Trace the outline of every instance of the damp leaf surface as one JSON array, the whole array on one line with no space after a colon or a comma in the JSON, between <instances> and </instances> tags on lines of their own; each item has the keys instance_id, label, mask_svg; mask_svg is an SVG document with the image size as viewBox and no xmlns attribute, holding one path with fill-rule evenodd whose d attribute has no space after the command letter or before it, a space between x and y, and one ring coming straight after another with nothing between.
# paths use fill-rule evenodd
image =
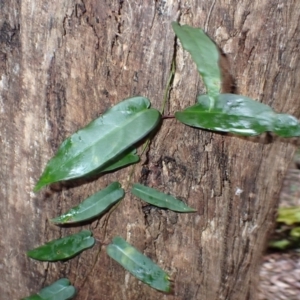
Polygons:
<instances>
[{"instance_id":1,"label":"damp leaf surface","mask_svg":"<svg viewBox=\"0 0 300 300\"><path fill-rule=\"evenodd\" d=\"M138 154L137 156L137 150L135 149L131 150L130 148L128 152L126 150L125 155L123 155L119 158L118 158L110 164L104 168L99 171L98 173L110 172L136 163L139 162L140 158Z\"/></svg>"},{"instance_id":2,"label":"damp leaf surface","mask_svg":"<svg viewBox=\"0 0 300 300\"><path fill-rule=\"evenodd\" d=\"M106 250L108 255L116 261L121 265L128 271L137 278L143 282L147 284L153 288L165 292L170 292L170 283L168 274L163 270L149 258L141 253L135 248L120 237L115 237L112 242L112 243L108 245Z\"/></svg>"},{"instance_id":3,"label":"damp leaf surface","mask_svg":"<svg viewBox=\"0 0 300 300\"><path fill-rule=\"evenodd\" d=\"M71 224L86 221L92 219L101 215L106 212L109 208L115 204L121 199L123 198L125 193L121 186L120 182L114 182L108 186L104 189L94 194L85 200L77 206L72 208L68 211L62 215L50 220L54 223L59 224Z\"/></svg>"},{"instance_id":4,"label":"damp leaf surface","mask_svg":"<svg viewBox=\"0 0 300 300\"><path fill-rule=\"evenodd\" d=\"M124 152L151 132L159 123L161 116L158 110L150 108L150 102L147 98L141 97L134 97L125 100L119 103L108 110L101 116L65 140L59 148L56 154L48 163L34 190L37 191L46 185L60 181L82 177L110 166Z\"/></svg>"},{"instance_id":5,"label":"damp leaf surface","mask_svg":"<svg viewBox=\"0 0 300 300\"><path fill-rule=\"evenodd\" d=\"M155 189L137 183L135 184L134 184L131 191L133 195L134 195L141 199L150 204L161 208L165 208L178 212L184 213L195 212L196 210L186 205L185 203L178 199L170 195L161 192Z\"/></svg>"},{"instance_id":6,"label":"damp leaf surface","mask_svg":"<svg viewBox=\"0 0 300 300\"><path fill-rule=\"evenodd\" d=\"M38 293L22 299L23 300L64 300L71 299L75 296L76 292L75 288L71 285L69 280L67 278L63 278L61 279L60 279L48 286L39 291Z\"/></svg>"},{"instance_id":7,"label":"damp leaf surface","mask_svg":"<svg viewBox=\"0 0 300 300\"><path fill-rule=\"evenodd\" d=\"M80 231L81 232L64 237L60 239L53 240L41 246L31 250L26 253L31 258L42 261L54 261L65 260L73 257L83 251L93 246L96 240L92 236L91 231L87 230Z\"/></svg>"},{"instance_id":8,"label":"damp leaf surface","mask_svg":"<svg viewBox=\"0 0 300 300\"><path fill-rule=\"evenodd\" d=\"M205 34L203 30L199 28L195 28L187 25L180 26L176 21L171 24L176 35L179 39L184 49L189 52L193 60L196 64L198 70L203 80L207 90L207 94L213 98L217 96L220 92L221 88L221 71L219 65L219 51L217 47L213 41Z\"/></svg>"},{"instance_id":9,"label":"damp leaf surface","mask_svg":"<svg viewBox=\"0 0 300 300\"><path fill-rule=\"evenodd\" d=\"M194 127L216 131L227 132L248 136L253 136L261 134L268 131L273 132L283 137L300 136L300 126L297 119L289 115L275 113L269 106L244 96L232 94L221 94L215 98L215 104L213 108L210 107L210 98L206 95L198 96L198 103L180 112L176 112L175 115L176 119L185 124Z\"/></svg>"}]
</instances>

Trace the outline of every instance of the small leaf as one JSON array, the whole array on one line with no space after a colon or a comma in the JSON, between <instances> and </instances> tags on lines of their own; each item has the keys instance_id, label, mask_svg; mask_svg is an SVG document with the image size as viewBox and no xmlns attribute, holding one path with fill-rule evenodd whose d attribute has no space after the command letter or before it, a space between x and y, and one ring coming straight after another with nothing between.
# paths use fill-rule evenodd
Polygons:
<instances>
[{"instance_id":1,"label":"small leaf","mask_svg":"<svg viewBox=\"0 0 300 300\"><path fill-rule=\"evenodd\" d=\"M284 223L288 225L292 225L296 223L300 223L300 207L282 207L278 209L278 213L277 222L279 222Z\"/></svg>"},{"instance_id":2,"label":"small leaf","mask_svg":"<svg viewBox=\"0 0 300 300\"><path fill-rule=\"evenodd\" d=\"M107 211L110 207L116 203L122 198L124 197L124 191L121 187L120 182L114 182L108 186L104 189L98 192L91 196L81 203L78 206L74 207L64 214L58 217L51 220L52 222L60 224L67 224L80 222L88 220L100 215Z\"/></svg>"},{"instance_id":3,"label":"small leaf","mask_svg":"<svg viewBox=\"0 0 300 300\"><path fill-rule=\"evenodd\" d=\"M91 235L91 231L87 230L84 230L78 233L73 234L63 238L51 241L39 247L29 251L27 253L28 256L34 259L44 261L55 261L68 259L76 255L86 249L90 248L94 245L95 241Z\"/></svg>"},{"instance_id":4,"label":"small leaf","mask_svg":"<svg viewBox=\"0 0 300 300\"><path fill-rule=\"evenodd\" d=\"M148 99L143 97L133 97L125 100L114 106L100 117L64 141L53 158L48 163L34 190L37 191L44 186L55 182L77 178L88 175L98 169L108 167L110 163L115 163L114 159L118 157L134 144L143 138L149 133L158 125L160 118L160 113L155 109L150 109L150 103Z\"/></svg>"},{"instance_id":5,"label":"small leaf","mask_svg":"<svg viewBox=\"0 0 300 300\"><path fill-rule=\"evenodd\" d=\"M190 53L193 60L196 64L199 72L201 75L206 86L208 96L216 97L220 93L221 87L221 73L219 65L219 52L216 46L212 40L200 29L191 27L187 25L180 26L178 23L174 22L173 21L172 26L175 33L179 39L184 49Z\"/></svg>"},{"instance_id":6,"label":"small leaf","mask_svg":"<svg viewBox=\"0 0 300 300\"><path fill-rule=\"evenodd\" d=\"M73 298L76 292L74 286L70 285L70 281L66 278L63 278L58 280L49 286L44 288L41 290L36 294L22 299L23 300L65 300Z\"/></svg>"},{"instance_id":7,"label":"small leaf","mask_svg":"<svg viewBox=\"0 0 300 300\"><path fill-rule=\"evenodd\" d=\"M293 228L290 232L290 236L291 236L298 239L300 238L300 227L297 227Z\"/></svg>"},{"instance_id":8,"label":"small leaf","mask_svg":"<svg viewBox=\"0 0 300 300\"><path fill-rule=\"evenodd\" d=\"M287 248L291 245L291 242L290 241L286 239L281 239L283 240L276 241L272 241L269 243L269 247L278 249L283 250Z\"/></svg>"},{"instance_id":9,"label":"small leaf","mask_svg":"<svg viewBox=\"0 0 300 300\"><path fill-rule=\"evenodd\" d=\"M131 150L131 148L129 153L125 152L125 157L124 155L111 164L110 164L106 167L102 169L101 168L99 172L96 173L110 172L114 170L119 169L126 166L139 162L140 158L137 154L137 153L136 149Z\"/></svg>"},{"instance_id":10,"label":"small leaf","mask_svg":"<svg viewBox=\"0 0 300 300\"><path fill-rule=\"evenodd\" d=\"M120 237L115 237L112 243L107 246L107 254L116 261L120 264L133 275L140 280L145 283L158 290L165 292L170 292L170 285L169 278L168 274L164 271L150 259L141 253L135 248L129 244L123 239Z\"/></svg>"},{"instance_id":11,"label":"small leaf","mask_svg":"<svg viewBox=\"0 0 300 300\"><path fill-rule=\"evenodd\" d=\"M159 206L157 207L165 208L178 212L184 212L186 213L191 212L195 212L196 210L187 206L184 202L181 201L170 195L165 194L154 189L140 184L134 184L131 191L134 195L140 198L146 202L152 205Z\"/></svg>"}]
</instances>

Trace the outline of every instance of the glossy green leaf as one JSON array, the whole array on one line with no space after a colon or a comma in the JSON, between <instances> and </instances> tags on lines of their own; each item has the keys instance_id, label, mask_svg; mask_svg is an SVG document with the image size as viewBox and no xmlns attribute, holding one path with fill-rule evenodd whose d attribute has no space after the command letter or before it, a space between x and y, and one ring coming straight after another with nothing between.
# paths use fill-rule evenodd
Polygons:
<instances>
[{"instance_id":1,"label":"glossy green leaf","mask_svg":"<svg viewBox=\"0 0 300 300\"><path fill-rule=\"evenodd\" d=\"M137 153L136 149L130 150L129 148L130 152L125 152L125 155L123 155L118 159L111 164L110 164L106 167L102 169L101 168L99 172L96 173L110 172L114 170L119 169L132 164L139 162L140 158L137 154Z\"/></svg>"},{"instance_id":2,"label":"glossy green leaf","mask_svg":"<svg viewBox=\"0 0 300 300\"><path fill-rule=\"evenodd\" d=\"M150 259L141 253L135 248L129 244L123 239L120 237L115 237L112 243L107 246L107 252L109 256L115 260L120 264L133 275L140 280L145 283L158 290L165 292L170 292L170 283L168 274L164 271Z\"/></svg>"},{"instance_id":3,"label":"glossy green leaf","mask_svg":"<svg viewBox=\"0 0 300 300\"><path fill-rule=\"evenodd\" d=\"M76 255L86 249L90 248L94 245L95 241L91 235L91 231L87 230L80 231L81 232L67 236L63 238L51 241L39 247L29 251L27 253L28 256L34 259L44 261L55 261L68 259Z\"/></svg>"},{"instance_id":4,"label":"glossy green leaf","mask_svg":"<svg viewBox=\"0 0 300 300\"><path fill-rule=\"evenodd\" d=\"M70 281L66 278L63 278L58 280L49 286L44 288L41 290L36 294L22 299L23 300L64 300L71 299L75 296L76 292L74 286L70 285Z\"/></svg>"},{"instance_id":5,"label":"glossy green leaf","mask_svg":"<svg viewBox=\"0 0 300 300\"><path fill-rule=\"evenodd\" d=\"M277 114L275 117L273 132L282 137L296 137L300 136L300 125L298 120L294 117L290 115L286 114Z\"/></svg>"},{"instance_id":6,"label":"glossy green leaf","mask_svg":"<svg viewBox=\"0 0 300 300\"><path fill-rule=\"evenodd\" d=\"M282 207L278 209L278 213L277 222L279 222L284 223L288 225L292 225L296 223L300 223L300 207Z\"/></svg>"},{"instance_id":7,"label":"glossy green leaf","mask_svg":"<svg viewBox=\"0 0 300 300\"><path fill-rule=\"evenodd\" d=\"M197 104L188 108L181 112L176 112L175 117L182 123L195 127L218 131L229 132L242 135L258 135L267 131L272 131L284 137L289 137L299 135L300 129L299 123L296 124L297 120L291 116L287 117L289 115L276 114L269 106L243 96L231 94L220 94L215 100L215 106L210 109L210 98L206 95L199 96Z\"/></svg>"},{"instance_id":8,"label":"glossy green leaf","mask_svg":"<svg viewBox=\"0 0 300 300\"><path fill-rule=\"evenodd\" d=\"M139 184L134 184L131 191L134 195L140 198L146 202L152 205L154 205L158 207L165 208L178 212L184 212L186 213L191 212L195 212L196 210L187 206L184 202L181 201L170 195L165 194L155 189Z\"/></svg>"},{"instance_id":9,"label":"glossy green leaf","mask_svg":"<svg viewBox=\"0 0 300 300\"><path fill-rule=\"evenodd\" d=\"M92 219L106 212L110 207L116 203L122 198L124 197L124 191L121 187L120 182L114 182L108 186L104 189L94 194L88 198L80 204L78 206L74 207L64 214L58 217L51 220L52 222L60 224L67 224L80 222Z\"/></svg>"},{"instance_id":10,"label":"glossy green leaf","mask_svg":"<svg viewBox=\"0 0 300 300\"><path fill-rule=\"evenodd\" d=\"M143 138L156 127L160 119L160 113L155 109L151 109L149 99L142 97L133 97L125 100L114 106L100 117L64 141L53 158L48 163L44 171L35 188L35 192L44 186L55 182L77 178L88 175L98 169L107 167L118 157L129 148Z\"/></svg>"},{"instance_id":11,"label":"glossy green leaf","mask_svg":"<svg viewBox=\"0 0 300 300\"><path fill-rule=\"evenodd\" d=\"M221 89L221 73L219 65L219 52L216 45L214 43L202 30L198 28L194 28L187 25L180 26L178 23L174 22L171 24L176 35L179 39L184 49L190 53L193 60L196 64L199 72L201 75L206 86L207 92L208 95L213 97L213 98L219 94Z\"/></svg>"}]
</instances>

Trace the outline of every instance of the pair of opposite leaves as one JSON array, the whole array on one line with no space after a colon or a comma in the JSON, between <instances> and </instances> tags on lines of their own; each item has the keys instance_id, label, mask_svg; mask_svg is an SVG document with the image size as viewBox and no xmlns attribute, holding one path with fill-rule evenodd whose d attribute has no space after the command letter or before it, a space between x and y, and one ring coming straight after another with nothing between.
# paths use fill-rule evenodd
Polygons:
<instances>
[{"instance_id":1,"label":"pair of opposite leaves","mask_svg":"<svg viewBox=\"0 0 300 300\"><path fill-rule=\"evenodd\" d=\"M93 219L105 213L111 206L115 204L123 198L125 194L119 182L115 182L91 196L77 206L72 208L67 212L60 216L51 220L53 223L61 225L79 223ZM72 235L68 237L52 241L44 245L27 252L29 257L39 260L54 261L60 260L69 259L83 250L92 247L96 241L91 236L91 231L84 231L79 234ZM134 184L131 191L133 195L138 197L148 203L157 207L164 208L183 213L195 212L195 210L189 207L183 202L170 195L165 194L154 189L140 184Z\"/></svg>"},{"instance_id":2,"label":"pair of opposite leaves","mask_svg":"<svg viewBox=\"0 0 300 300\"><path fill-rule=\"evenodd\" d=\"M120 237L116 237L111 244L108 245L106 249L107 253L127 270L140 280L154 288L166 292L170 292L170 283L169 278L166 272L132 246L125 241ZM91 196L81 203L64 214L51 220L53 222L57 224L72 224L92 219L102 214L112 206L123 198L125 193L119 182L114 182L104 189ZM83 251L94 246L95 240L89 230L84 230L80 232L63 238L51 241L41 246L27 252L28 256L34 259L45 261L55 261L68 259L73 257ZM153 189L140 184L134 184L131 190L132 194L153 205L179 212L195 212L195 210L185 205L182 201Z\"/></svg>"},{"instance_id":3,"label":"pair of opposite leaves","mask_svg":"<svg viewBox=\"0 0 300 300\"><path fill-rule=\"evenodd\" d=\"M115 260L133 275L140 280L145 283L158 290L165 292L170 292L170 280L169 275L151 260L129 244L125 240L120 237L115 237L112 242L112 243L107 246L107 252L109 256ZM43 289L36 294L25 298L22 300L62 300L71 299L76 293L74 286L70 285L70 281L66 277L55 282L51 285ZM91 232L85 230L70 236L67 239L81 239L91 238Z\"/></svg>"}]
</instances>

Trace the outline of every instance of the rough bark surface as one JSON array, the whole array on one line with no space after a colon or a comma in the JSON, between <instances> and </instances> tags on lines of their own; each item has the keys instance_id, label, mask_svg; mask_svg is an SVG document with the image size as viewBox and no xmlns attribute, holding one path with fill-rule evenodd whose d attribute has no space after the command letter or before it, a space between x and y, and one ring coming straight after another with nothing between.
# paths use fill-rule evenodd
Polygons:
<instances>
[{"instance_id":1,"label":"rough bark surface","mask_svg":"<svg viewBox=\"0 0 300 300\"><path fill-rule=\"evenodd\" d=\"M170 114L194 103L196 96L205 91L188 53L182 51L171 29L171 20L204 28L228 57L237 92L271 105L276 111L289 113L299 117L300 105L297 97L300 86L299 46L300 40L299 22L300 2L295 0L161 1L132 1L66 0L58 1L20 0L0 1L0 135L1 139L0 172L0 225L2 237L0 241L1 299L18 299L35 292L61 277L68 277L78 289L77 299L177 299L256 299L256 280L266 237L273 223L277 200L283 177L294 150L289 142L276 140L266 143L198 130L183 125L174 120L166 120L151 144L147 157L135 170L134 181L138 181L180 197L197 210L197 214L179 214L154 208L145 209L144 205L129 194L108 221L106 243L115 235L120 235L155 261L169 273L174 281L173 295L164 295L139 282L108 257L103 249L99 255L100 244L71 261L52 264L33 261L26 257L25 251L52 239L78 231L80 228L60 228L48 223L48 219L64 211L114 180L118 180L126 186L129 168L90 182L73 182L34 194L32 190L46 163L54 154L59 144L72 133L124 98L134 95L144 95L150 98L153 106L160 109L172 59L176 59L177 68L166 112ZM103 226L105 218L84 227L92 229L96 238L103 242Z\"/></svg>"}]
</instances>

